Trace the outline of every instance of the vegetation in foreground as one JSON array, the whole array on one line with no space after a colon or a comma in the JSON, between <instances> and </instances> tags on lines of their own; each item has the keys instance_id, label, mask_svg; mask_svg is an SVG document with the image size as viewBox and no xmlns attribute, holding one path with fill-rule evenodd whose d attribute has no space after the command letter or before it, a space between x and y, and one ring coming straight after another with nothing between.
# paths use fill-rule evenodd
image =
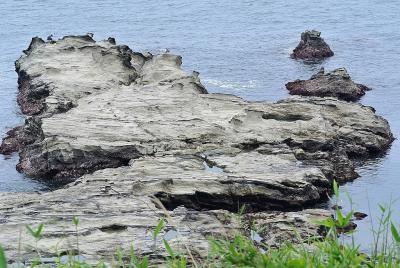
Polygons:
<instances>
[{"instance_id":1,"label":"vegetation in foreground","mask_svg":"<svg viewBox=\"0 0 400 268\"><path fill-rule=\"evenodd\" d=\"M173 268L198 267L264 267L279 268L283 267L296 268L333 267L400 267L400 235L397 227L391 220L392 212L390 207L379 206L382 213L377 228L372 230L374 239L374 250L368 255L362 253L359 247L353 243L347 243L338 235L350 224L353 212L345 214L339 209L335 210L334 217L319 223L327 229L326 235L323 239L319 238L311 239L302 243L288 243L278 248L273 248L263 245L240 233L236 234L233 239L222 239L210 238L210 244L209 255L206 259L200 260L195 259L188 248L185 253L179 253L174 251L166 240L163 240L163 246L168 256L162 266ZM139 257L133 248L128 252L117 250L112 262L105 262L101 261L95 265L87 263L78 256L59 257L55 259L55 264L49 265L43 263L40 253L36 243L35 248L38 257L29 266L34 267L57 267L61 268L100 267L119 267L140 268L155 267L150 264L149 256ZM36 242L41 239L44 228L42 223L36 228L27 225L27 231L35 238ZM153 237L156 241L164 226L166 220L162 219L154 230ZM4 251L0 246L0 268L7 268L7 261ZM334 181L334 190L336 201L339 197L338 186ZM79 219L75 217L72 222L78 230ZM79 253L79 237L77 236L77 245ZM22 267L23 265L14 264L13 267Z\"/></svg>"}]
</instances>

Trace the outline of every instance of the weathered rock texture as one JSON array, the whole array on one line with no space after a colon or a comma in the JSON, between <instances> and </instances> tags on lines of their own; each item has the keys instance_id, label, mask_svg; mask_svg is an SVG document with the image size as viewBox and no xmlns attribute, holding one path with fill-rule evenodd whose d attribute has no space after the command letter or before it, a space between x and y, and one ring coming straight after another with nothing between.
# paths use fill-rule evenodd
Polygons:
<instances>
[{"instance_id":1,"label":"weathered rock texture","mask_svg":"<svg viewBox=\"0 0 400 268\"><path fill-rule=\"evenodd\" d=\"M212 235L218 237L229 237L245 223L246 227L243 231L248 232L254 222L263 231L260 235L265 243L275 246L289 239L296 239L295 231L306 237L317 235L321 232L315 222L329 216L327 211L315 209L286 213L270 211L271 212L247 213L240 224L238 217L218 208L231 205L237 210L243 205L232 193L232 200L226 196L221 201L220 207L215 199L216 195L224 176L207 170L200 159L190 159L170 157L160 158L149 157L141 160L132 161L130 166L98 171L91 175L86 175L65 188L48 193L0 194L0 243L4 246L10 260L17 260L19 233L22 229L22 239L23 261L30 261L36 253L29 248L34 242L25 231L25 224L36 225L41 222L45 224L44 237L39 243L42 255L46 258L51 258L56 250L62 255L77 252L75 228L72 223L72 216L76 216L80 218L79 233L79 245L80 255L91 261L103 259L109 262L117 246L127 250L132 243L139 253L149 255L156 259L166 255L161 239L166 238L177 250L184 251L184 245L188 245L196 258L207 255L208 243L206 237ZM184 204L188 207L179 206L169 213L168 224L154 247L153 231L160 218L165 217L164 211L151 198L152 194L157 195L164 201L168 198L167 193L178 204ZM241 190L239 181L237 187L231 191L240 192L251 191L252 185ZM205 204L212 210L197 210L191 209ZM214 204L208 204L207 197L211 197ZM199 182L192 186L195 177ZM205 192L208 186L211 193Z\"/></svg>"},{"instance_id":2,"label":"weathered rock texture","mask_svg":"<svg viewBox=\"0 0 400 268\"><path fill-rule=\"evenodd\" d=\"M16 63L20 85L19 102L24 113L33 116L27 119L25 126L10 132L3 145L7 152L20 151L19 170L29 176L49 180L74 181L62 189L47 193L0 194L0 241L14 260L17 255L19 225L46 222L45 236L41 243L44 255L49 256L53 246L63 238L58 246L65 252L75 247L73 225L64 223L74 215L81 217L80 236L80 253L90 259L111 255L117 245L127 248L133 240L142 253L152 253L155 258L161 254L153 245L151 232L164 212L152 200L159 200L170 211L174 224L170 220L168 228L175 225L180 233L172 242L178 246L188 240L197 255L202 255L207 246L205 236L211 233L226 234L240 227L230 212L237 212L242 205L248 205L246 219L253 219L273 232L263 232L263 240L274 246L293 235L292 224L304 235L318 234L318 226L313 226L314 218L326 217L328 212L321 210L300 210L327 198L333 179L347 181L356 178L352 159L376 156L391 144L392 136L387 122L375 114L372 108L331 98L315 98L293 97L276 103L248 102L232 95L208 94L195 72L190 75L181 70L181 57L168 54L155 56L132 52L128 47L115 45L114 41L96 42L88 36L70 37L46 43L35 37L26 53ZM24 250L23 257L29 259L33 253Z\"/></svg>"},{"instance_id":3,"label":"weathered rock texture","mask_svg":"<svg viewBox=\"0 0 400 268\"><path fill-rule=\"evenodd\" d=\"M328 44L320 36L321 32L313 30L311 31L306 31L301 34L301 41L293 51L291 55L292 58L297 59L312 60L317 59L321 59L333 56L334 52L330 48Z\"/></svg>"},{"instance_id":4,"label":"weathered rock texture","mask_svg":"<svg viewBox=\"0 0 400 268\"><path fill-rule=\"evenodd\" d=\"M296 80L292 82L287 83L286 87L292 95L314 96L325 97L333 97L348 101L354 101L358 100L361 96L365 95L365 91L371 90L366 86L353 82L350 76L345 68L339 68L325 74L324 68L322 68L318 73L314 75L308 80Z\"/></svg>"}]
</instances>

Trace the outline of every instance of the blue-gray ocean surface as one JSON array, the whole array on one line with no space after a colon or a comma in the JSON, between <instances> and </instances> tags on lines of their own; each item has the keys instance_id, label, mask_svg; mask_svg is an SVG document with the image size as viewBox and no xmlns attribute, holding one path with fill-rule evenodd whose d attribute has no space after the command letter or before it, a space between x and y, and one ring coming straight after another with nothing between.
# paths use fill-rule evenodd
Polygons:
<instances>
[{"instance_id":1,"label":"blue-gray ocean surface","mask_svg":"<svg viewBox=\"0 0 400 268\"><path fill-rule=\"evenodd\" d=\"M2 0L0 4L0 131L3 135L7 129L22 123L23 119L16 104L17 76L14 70L14 62L28 45L32 36L45 38L51 34L60 37L67 34L81 34L92 32L97 40L113 36L119 43L127 44L134 50L155 52L168 48L173 53L183 55L185 70L199 70L203 82L209 91L231 93L250 100L275 101L288 96L284 84L291 80L308 78L322 66L328 70L339 67L346 67L354 80L373 88L360 102L372 106L389 122L396 138L400 132L400 15L400 6L397 0L362 0L354 1L344 0L326 1L314 0L280 1L275 0L261 1L219 1L203 0L196 1L174 0L169 1L85 0ZM348 191L353 200L356 210L365 212L376 221L379 212L378 205L387 203L400 197L400 161L399 142L395 141L385 156L370 161L357 168L362 177L342 187L342 191ZM322 35L336 54L321 64L307 65L289 58L290 51L297 45L302 30L315 28L322 31ZM17 156L9 157L0 156L0 191L21 191L46 190L45 185L24 177L16 172ZM355 239L366 248L373 241L368 231L370 220L357 222L359 231ZM400 209L400 200L393 207L398 217Z\"/></svg>"}]
</instances>

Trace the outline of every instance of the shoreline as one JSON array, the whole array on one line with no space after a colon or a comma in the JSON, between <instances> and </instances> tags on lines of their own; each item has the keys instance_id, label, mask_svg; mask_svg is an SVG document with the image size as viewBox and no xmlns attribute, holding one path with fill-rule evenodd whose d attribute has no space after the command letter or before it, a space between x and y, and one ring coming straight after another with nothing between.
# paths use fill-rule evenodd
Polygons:
<instances>
[{"instance_id":1,"label":"shoreline","mask_svg":"<svg viewBox=\"0 0 400 268\"><path fill-rule=\"evenodd\" d=\"M343 182L355 178L349 153L357 157L366 157L377 151L385 151L393 140L387 121L375 115L373 109L359 104L343 102L333 98L294 97L274 103L248 102L232 95L207 94L196 74L187 75L180 69L181 57L168 54L153 56L132 52L128 47L76 37L68 37L52 43L34 41L26 56L19 60L24 70L38 75L29 87L36 94L30 95L34 102L44 96L45 106L25 125L23 134L16 135L17 144L23 141L19 169L31 176L52 178L79 177L73 183L50 194L19 194L12 201L3 194L1 210L7 210L9 220L0 225L0 229L18 226L24 209L8 209L16 204L38 213L29 222L38 222L46 219L39 208L44 204L46 213L56 213L58 204L72 197L80 201L75 204L72 200L62 205L70 205L70 212L59 217L67 219L80 210L83 203L95 198L103 206L94 217L87 215L84 220L97 221L94 225L85 227L89 232L99 232L105 223L99 218L112 212L112 205L122 208L123 203L138 194L150 204L149 196L155 195L165 204L173 204L172 208L183 209L189 215L193 209L210 211L224 209L233 211L240 203L249 205L250 209L275 214L271 210L291 210L320 202L330 190L333 177L340 177ZM149 211L141 216L128 214L115 215L116 221L134 220L147 216L153 219L148 228L156 222ZM77 93L71 87L74 82L63 77L62 71L76 76L86 71L85 76L80 78ZM223 169L222 173L210 173L204 169L203 160ZM58 66L56 59L64 54L72 57L66 66ZM37 61L48 65L45 71L37 67ZM136 228L127 223L124 232L131 234L130 228ZM102 83L93 85L93 76L87 79L91 74ZM132 206L145 211L143 206L134 202ZM36 113L38 109L27 109L26 113ZM93 121L101 127L89 128ZM88 255L96 255L91 249L86 249ZM210 217L206 212L197 212L204 217ZM218 223L219 219L211 217L210 222ZM223 210L214 213L230 214ZM77 64L78 70L69 69ZM55 240L50 235L48 243ZM93 243L91 236L86 242ZM96 206L87 210L96 210Z\"/></svg>"}]
</instances>

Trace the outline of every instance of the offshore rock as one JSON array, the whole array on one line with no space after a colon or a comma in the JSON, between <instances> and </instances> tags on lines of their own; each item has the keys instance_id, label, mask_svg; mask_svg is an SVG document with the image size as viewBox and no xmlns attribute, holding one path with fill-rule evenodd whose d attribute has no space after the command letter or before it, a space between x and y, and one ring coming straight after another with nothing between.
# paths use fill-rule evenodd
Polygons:
<instances>
[{"instance_id":1,"label":"offshore rock","mask_svg":"<svg viewBox=\"0 0 400 268\"><path fill-rule=\"evenodd\" d=\"M318 73L313 75L309 80L296 80L292 82L287 83L286 87L292 95L314 96L325 97L334 97L342 100L351 101L355 101L365 94L366 90L367 91L371 89L366 86L353 82L350 76L345 68L339 68L325 74L324 68L322 68Z\"/></svg>"},{"instance_id":2,"label":"offshore rock","mask_svg":"<svg viewBox=\"0 0 400 268\"><path fill-rule=\"evenodd\" d=\"M329 45L325 42L323 38L320 37L320 32L315 30L309 31L307 30L301 34L301 41L293 51L291 55L292 58L297 59L309 60L322 59L333 56L334 52L330 49Z\"/></svg>"},{"instance_id":3,"label":"offshore rock","mask_svg":"<svg viewBox=\"0 0 400 268\"><path fill-rule=\"evenodd\" d=\"M206 236L213 234L228 235L241 228L233 214L243 205L247 206L246 219L251 219L274 230L274 235L267 232L259 235L270 245L276 245L290 237L295 237L289 226L295 225L303 236L316 236L320 229L313 223L316 218L328 217L329 212L322 210L302 210L327 198L333 179L343 182L356 178L353 160L376 156L385 151L393 139L388 123L370 107L329 98L295 96L275 103L249 102L235 96L222 94L209 94L200 81L197 73L187 74L181 69L182 57L169 54L154 55L134 52L126 46L116 45L115 40L96 42L89 36L69 36L56 41L33 40L29 48L16 64L20 82L19 97L22 111L31 117L2 143L7 152L18 151L21 157L17 169L29 176L50 181L73 181L61 189L46 193L1 193L0 201L0 244L7 246L6 250L13 261L18 257L18 230L28 224L46 223L45 235L39 244L44 256L51 256L55 245L63 252L74 251L75 229L68 223L73 216L80 216L80 252L85 258L94 259L110 256L118 246L127 249L134 240L143 254L149 253L156 259L164 254L155 246L151 234L160 217L165 216L164 206L170 213L166 233L171 230L179 233L170 242L175 246L188 244L198 256L204 256L207 248ZM22 255L29 261L33 253L27 249Z\"/></svg>"}]
</instances>

